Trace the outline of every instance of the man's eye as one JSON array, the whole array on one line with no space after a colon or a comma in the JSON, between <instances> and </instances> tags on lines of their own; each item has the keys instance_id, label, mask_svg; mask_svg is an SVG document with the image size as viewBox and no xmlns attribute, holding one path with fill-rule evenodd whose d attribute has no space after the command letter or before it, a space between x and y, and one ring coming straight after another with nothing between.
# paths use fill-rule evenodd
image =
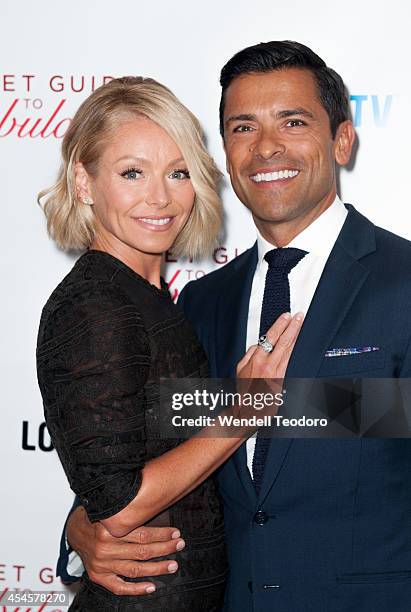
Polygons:
<instances>
[{"instance_id":1,"label":"man's eye","mask_svg":"<svg viewBox=\"0 0 411 612\"><path fill-rule=\"evenodd\" d=\"M176 169L168 176L172 179L175 179L180 180L189 179L190 177L189 171L186 169Z\"/></svg>"},{"instance_id":2,"label":"man's eye","mask_svg":"<svg viewBox=\"0 0 411 612\"><path fill-rule=\"evenodd\" d=\"M295 127L305 125L303 121L298 119L293 119L295 120L290 120L286 125L290 127Z\"/></svg>"},{"instance_id":3,"label":"man's eye","mask_svg":"<svg viewBox=\"0 0 411 612\"><path fill-rule=\"evenodd\" d=\"M136 168L130 168L128 169L121 173L122 174L120 175L129 180L135 180L141 177L142 171Z\"/></svg>"},{"instance_id":4,"label":"man's eye","mask_svg":"<svg viewBox=\"0 0 411 612\"><path fill-rule=\"evenodd\" d=\"M238 133L252 131L253 128L251 126L247 125L238 125L240 126L236 126L233 130L233 133Z\"/></svg>"}]
</instances>

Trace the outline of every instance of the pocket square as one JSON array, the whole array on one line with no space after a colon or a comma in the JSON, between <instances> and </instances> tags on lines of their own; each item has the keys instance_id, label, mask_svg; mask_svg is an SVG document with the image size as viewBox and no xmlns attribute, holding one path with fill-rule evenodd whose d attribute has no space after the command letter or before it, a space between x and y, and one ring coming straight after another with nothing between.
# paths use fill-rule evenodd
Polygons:
<instances>
[{"instance_id":1,"label":"pocket square","mask_svg":"<svg viewBox=\"0 0 411 612\"><path fill-rule=\"evenodd\" d=\"M378 351L379 347L368 346L366 347L358 347L338 348L334 348L330 349L325 352L325 357L337 357L353 355Z\"/></svg>"}]
</instances>

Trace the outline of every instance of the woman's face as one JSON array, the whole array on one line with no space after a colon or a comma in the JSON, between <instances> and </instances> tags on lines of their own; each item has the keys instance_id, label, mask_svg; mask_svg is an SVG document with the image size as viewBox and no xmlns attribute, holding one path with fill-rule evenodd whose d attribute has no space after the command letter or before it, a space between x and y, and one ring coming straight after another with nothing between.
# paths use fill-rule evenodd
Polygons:
<instances>
[{"instance_id":1,"label":"woman's face","mask_svg":"<svg viewBox=\"0 0 411 612\"><path fill-rule=\"evenodd\" d=\"M98 162L97 175L93 177L87 176L87 191L94 203L93 209L96 219L95 243L117 253L159 255L171 247L187 220L193 207L195 195L186 164L178 147L172 139L159 125L144 117L136 117L122 123L115 131ZM85 193L81 186L82 175L80 170L77 183L79 191Z\"/></svg>"}]
</instances>

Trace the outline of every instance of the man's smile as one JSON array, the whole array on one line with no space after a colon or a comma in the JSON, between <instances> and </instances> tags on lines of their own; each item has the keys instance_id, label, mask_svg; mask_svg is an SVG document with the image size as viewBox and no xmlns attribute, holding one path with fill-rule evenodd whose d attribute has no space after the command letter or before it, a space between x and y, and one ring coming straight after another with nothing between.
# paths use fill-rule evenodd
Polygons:
<instances>
[{"instance_id":1,"label":"man's smile","mask_svg":"<svg viewBox=\"0 0 411 612\"><path fill-rule=\"evenodd\" d=\"M268 172L259 172L249 177L254 183L269 182L293 178L299 174L299 170L291 169L282 169L278 171Z\"/></svg>"}]
</instances>

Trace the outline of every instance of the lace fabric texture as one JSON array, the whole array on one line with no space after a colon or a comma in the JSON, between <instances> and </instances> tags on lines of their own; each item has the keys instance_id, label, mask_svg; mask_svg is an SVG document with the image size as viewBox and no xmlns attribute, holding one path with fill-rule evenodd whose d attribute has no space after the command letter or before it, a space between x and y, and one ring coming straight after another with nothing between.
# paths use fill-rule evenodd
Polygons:
<instances>
[{"instance_id":1,"label":"lace fabric texture","mask_svg":"<svg viewBox=\"0 0 411 612\"><path fill-rule=\"evenodd\" d=\"M206 357L191 326L173 303L165 285L159 290L111 255L97 251L87 251L52 294L42 312L37 347L37 371L47 425L71 487L80 498L92 522L109 517L121 510L136 496L141 482L141 471L147 461L166 452L179 442L160 438L155 408L159 405L159 377L202 377L208 374ZM152 522L179 527L186 542L186 549L178 555L180 568L176 575L158 577L156 593L143 598L120 598L95 585L86 576L75 601L82 600L83 612L96 609L94 600L103 597L110 610L158 610L158 597L172 610L183 610L185 593L195 591L205 610L219 610L224 585L225 557L222 512L215 481L211 478ZM168 598L179 603L171 607Z\"/></svg>"}]
</instances>

